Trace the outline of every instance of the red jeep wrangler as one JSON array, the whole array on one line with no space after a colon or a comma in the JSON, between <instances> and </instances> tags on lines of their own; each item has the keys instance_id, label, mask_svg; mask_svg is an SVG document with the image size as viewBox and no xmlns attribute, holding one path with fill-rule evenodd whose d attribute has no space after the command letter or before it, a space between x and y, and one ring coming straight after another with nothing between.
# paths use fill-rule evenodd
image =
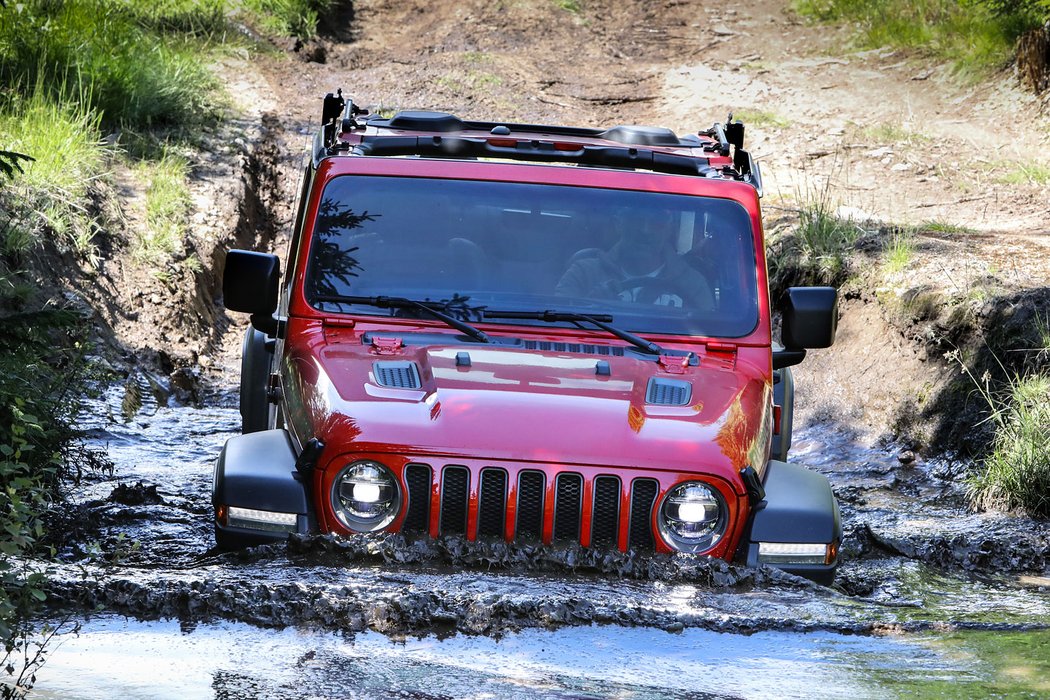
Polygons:
<instances>
[{"instance_id":1,"label":"red jeep wrangler","mask_svg":"<svg viewBox=\"0 0 1050 700\"><path fill-rule=\"evenodd\" d=\"M340 94L325 97L322 122L305 172L283 280L276 255L231 250L224 273L224 304L252 316L243 347L241 402L244 435L229 439L216 463L213 496L217 543L227 549L314 531L352 536L379 531L660 552L687 552L777 567L827 583L834 576L841 530L836 502L826 478L785 461L791 435L793 388L789 367L834 340L837 294L830 288L790 288L781 301L783 347L773 342L761 218L759 169L743 147L744 125L734 121L682 138L668 129L628 126L600 129L465 121L444 112L401 112L390 118L369 115Z\"/></svg>"}]
</instances>

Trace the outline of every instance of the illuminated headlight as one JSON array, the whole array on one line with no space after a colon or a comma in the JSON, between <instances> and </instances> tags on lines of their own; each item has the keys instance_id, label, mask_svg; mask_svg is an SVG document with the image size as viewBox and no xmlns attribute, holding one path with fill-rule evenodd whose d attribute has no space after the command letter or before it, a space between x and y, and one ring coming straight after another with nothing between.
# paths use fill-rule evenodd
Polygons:
<instances>
[{"instance_id":1,"label":"illuminated headlight","mask_svg":"<svg viewBox=\"0 0 1050 700\"><path fill-rule=\"evenodd\" d=\"M669 545L678 551L694 553L701 552L709 549L717 543L725 532L727 520L726 507L720 494L712 487L699 482L688 482L676 486L668 492L659 511L658 524L662 535Z\"/></svg>"},{"instance_id":2,"label":"illuminated headlight","mask_svg":"<svg viewBox=\"0 0 1050 700\"><path fill-rule=\"evenodd\" d=\"M837 543L781 543L759 542L758 562L774 565L799 564L831 564L837 556Z\"/></svg>"},{"instance_id":3,"label":"illuminated headlight","mask_svg":"<svg viewBox=\"0 0 1050 700\"><path fill-rule=\"evenodd\" d=\"M220 515L220 519L224 519L227 526L279 532L296 532L297 526L297 515L293 513L287 513L267 511L230 506Z\"/></svg>"},{"instance_id":4,"label":"illuminated headlight","mask_svg":"<svg viewBox=\"0 0 1050 700\"><path fill-rule=\"evenodd\" d=\"M343 468L333 482L331 500L334 512L342 524L353 531L366 532L378 530L389 524L397 514L400 506L400 490L394 476L385 466L373 461L357 461Z\"/></svg>"}]
</instances>

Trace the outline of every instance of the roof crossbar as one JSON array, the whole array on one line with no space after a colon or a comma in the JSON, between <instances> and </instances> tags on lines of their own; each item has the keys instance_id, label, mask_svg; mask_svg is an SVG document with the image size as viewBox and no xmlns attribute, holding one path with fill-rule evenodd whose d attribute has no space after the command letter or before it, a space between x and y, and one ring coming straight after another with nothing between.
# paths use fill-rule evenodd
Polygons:
<instances>
[{"instance_id":1,"label":"roof crossbar","mask_svg":"<svg viewBox=\"0 0 1050 700\"><path fill-rule=\"evenodd\" d=\"M355 154L370 156L408 156L412 155L453 158L502 158L525 161L573 163L587 165L645 170L663 173L687 175L704 175L714 170L705 161L689 156L670 154L641 148L582 145L573 151L564 150L553 143L532 139L516 140L514 145L494 143L489 139L474 137L410 136L363 136L360 144L352 148ZM499 139L506 142L512 139Z\"/></svg>"}]
</instances>

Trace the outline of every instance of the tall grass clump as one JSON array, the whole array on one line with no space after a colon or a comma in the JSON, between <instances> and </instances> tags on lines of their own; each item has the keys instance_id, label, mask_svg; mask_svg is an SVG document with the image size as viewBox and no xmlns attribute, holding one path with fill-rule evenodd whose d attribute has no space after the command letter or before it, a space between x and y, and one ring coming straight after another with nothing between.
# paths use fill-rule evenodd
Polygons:
<instances>
[{"instance_id":1,"label":"tall grass clump","mask_svg":"<svg viewBox=\"0 0 1050 700\"><path fill-rule=\"evenodd\" d=\"M1003 396L993 394L986 381L978 386L991 411L990 418L994 423L995 435L990 454L984 459L979 471L969 478L967 485L972 502L979 508L1005 510L1020 510L1037 517L1050 517L1050 373L1036 373L1025 377L1014 376L1009 382Z\"/></svg>"},{"instance_id":2,"label":"tall grass clump","mask_svg":"<svg viewBox=\"0 0 1050 700\"><path fill-rule=\"evenodd\" d=\"M84 100L109 126L177 126L197 123L213 114L216 80L201 62L198 45L149 31L132 5L116 0L29 0L0 10L0 82L23 94L39 88L56 104L68 96L66 86L77 85L84 94Z\"/></svg>"},{"instance_id":3,"label":"tall grass clump","mask_svg":"<svg viewBox=\"0 0 1050 700\"><path fill-rule=\"evenodd\" d=\"M839 286L846 280L849 270L849 262L853 247L863 231L852 219L840 217L832 201L829 188L825 187L815 198L804 199L798 210L798 222L794 227L770 235L768 257L771 292L776 296L790 285L822 285Z\"/></svg>"},{"instance_id":4,"label":"tall grass clump","mask_svg":"<svg viewBox=\"0 0 1050 700\"><path fill-rule=\"evenodd\" d=\"M8 225L0 227L0 251L10 255L22 255L42 235L52 235L61 247L71 247L79 252L87 252L94 232L94 222L85 205L93 182L104 174L106 151L100 140L99 115L76 99L51 100L43 89L37 89L27 97L10 99L7 111L0 111L0 141L15 151L33 155L33 160L21 165L21 173L12 174L12 181L4 187L0 200L8 215Z\"/></svg>"},{"instance_id":5,"label":"tall grass clump","mask_svg":"<svg viewBox=\"0 0 1050 700\"><path fill-rule=\"evenodd\" d=\"M1026 31L1037 27L1050 16L1050 2L1045 0L863 0L793 0L792 6L801 15L823 22L853 22L857 30L855 41L857 48L874 48L886 46L913 50L952 62L957 72L965 76L981 76L1009 62L1018 37Z\"/></svg>"},{"instance_id":6,"label":"tall grass clump","mask_svg":"<svg viewBox=\"0 0 1050 700\"><path fill-rule=\"evenodd\" d=\"M244 6L264 30L277 35L293 37L304 40L316 37L318 20L331 8L334 0L244 0Z\"/></svg>"}]
</instances>

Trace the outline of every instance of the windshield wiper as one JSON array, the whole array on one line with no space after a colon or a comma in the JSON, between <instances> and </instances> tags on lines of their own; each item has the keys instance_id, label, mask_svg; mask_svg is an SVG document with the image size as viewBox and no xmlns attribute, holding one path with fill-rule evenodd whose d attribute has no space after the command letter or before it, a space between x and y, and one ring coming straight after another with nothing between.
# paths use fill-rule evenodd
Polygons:
<instances>
[{"instance_id":1,"label":"windshield wiper","mask_svg":"<svg viewBox=\"0 0 1050 700\"><path fill-rule=\"evenodd\" d=\"M443 306L444 302L419 301L401 297L377 296L325 295L318 295L313 298L318 302L323 302L370 305L380 308L403 309L418 309L460 331L478 342L487 343L493 342L492 338L482 331L430 305Z\"/></svg>"},{"instance_id":2,"label":"windshield wiper","mask_svg":"<svg viewBox=\"0 0 1050 700\"><path fill-rule=\"evenodd\" d=\"M656 344L631 333L615 327L608 324L614 319L609 315L594 315L572 312L563 312L548 310L535 312L529 311L490 311L486 310L482 313L485 318L504 319L534 319L552 323L559 322L570 322L582 328L581 323L589 323L633 345L646 353L659 356L665 354L663 349Z\"/></svg>"}]
</instances>

